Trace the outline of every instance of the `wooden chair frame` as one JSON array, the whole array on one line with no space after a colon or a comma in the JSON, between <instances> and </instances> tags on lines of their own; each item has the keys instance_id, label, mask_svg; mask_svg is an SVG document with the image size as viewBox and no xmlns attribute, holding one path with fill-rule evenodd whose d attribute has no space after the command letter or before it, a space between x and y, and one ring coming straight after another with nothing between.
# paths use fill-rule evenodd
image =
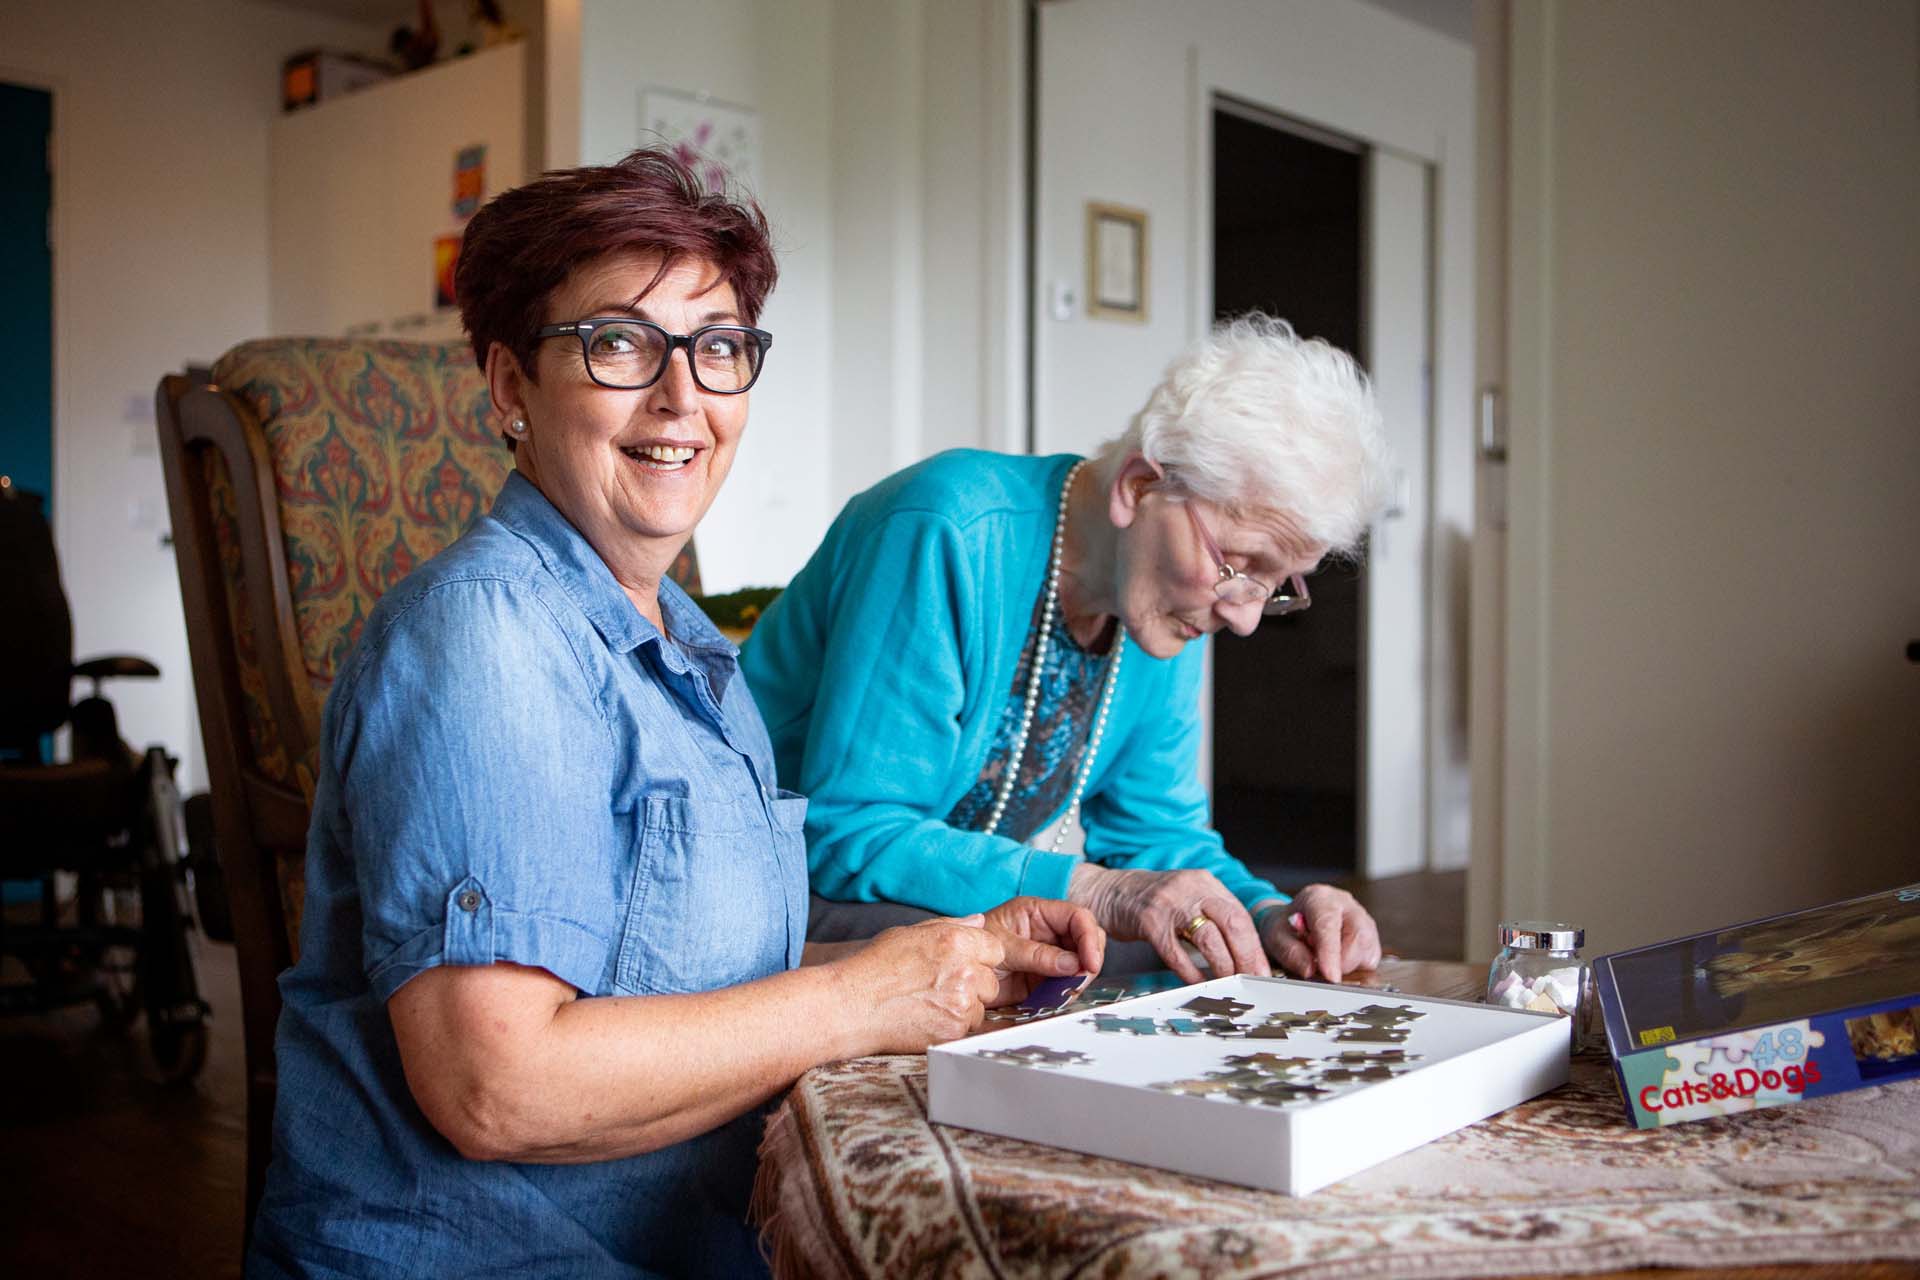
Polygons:
<instances>
[{"instance_id":1,"label":"wooden chair frame","mask_svg":"<svg viewBox=\"0 0 1920 1280\"><path fill-rule=\"evenodd\" d=\"M187 627L194 684L207 761L219 861L227 879L242 986L247 1108L246 1230L249 1236L271 1151L272 1116L277 1083L274 1040L281 1005L277 977L294 959L276 865L281 857L303 858L311 806L299 789L268 777L253 758L237 640L230 625L229 591L214 527L213 499L202 457L210 449L224 458L236 499L238 541L249 606L247 621L254 637L273 726L291 761L306 759L319 733L318 717L298 690L307 678L292 603L274 474L265 434L249 406L211 383L176 374L162 379L155 397L161 448Z\"/></svg>"}]
</instances>

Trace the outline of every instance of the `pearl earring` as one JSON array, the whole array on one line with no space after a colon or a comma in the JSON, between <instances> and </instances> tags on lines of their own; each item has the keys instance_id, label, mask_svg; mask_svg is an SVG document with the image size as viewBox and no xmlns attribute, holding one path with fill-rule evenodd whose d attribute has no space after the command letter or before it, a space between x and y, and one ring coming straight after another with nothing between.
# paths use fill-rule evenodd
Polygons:
<instances>
[{"instance_id":1,"label":"pearl earring","mask_svg":"<svg viewBox=\"0 0 1920 1280\"><path fill-rule=\"evenodd\" d=\"M525 436L528 430L528 422L522 418L513 418L509 424L509 432L517 437Z\"/></svg>"}]
</instances>

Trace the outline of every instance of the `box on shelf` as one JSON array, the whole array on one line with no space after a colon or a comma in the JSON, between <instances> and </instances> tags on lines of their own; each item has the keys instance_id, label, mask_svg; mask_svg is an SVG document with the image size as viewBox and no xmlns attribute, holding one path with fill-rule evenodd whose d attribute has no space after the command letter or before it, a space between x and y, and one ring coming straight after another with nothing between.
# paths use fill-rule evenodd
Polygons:
<instances>
[{"instance_id":1,"label":"box on shelf","mask_svg":"<svg viewBox=\"0 0 1920 1280\"><path fill-rule=\"evenodd\" d=\"M1916 1017L1920 1015L1920 884L1599 957L1594 965L1595 983L1611 1052L1630 1119L1641 1129L1790 1103L1920 1075L1920 1043L1916 1043Z\"/></svg>"},{"instance_id":2,"label":"box on shelf","mask_svg":"<svg viewBox=\"0 0 1920 1280\"><path fill-rule=\"evenodd\" d=\"M929 1051L929 1115L935 1121L1290 1194L1304 1194L1560 1085L1568 1078L1569 1019L1365 989L1238 975L1093 1008L1071 1007L1058 1016L936 1047Z\"/></svg>"},{"instance_id":3,"label":"box on shelf","mask_svg":"<svg viewBox=\"0 0 1920 1280\"><path fill-rule=\"evenodd\" d=\"M294 55L283 63L283 111L291 111L342 95L392 77L395 73L391 66L378 60L355 55L314 50Z\"/></svg>"}]
</instances>

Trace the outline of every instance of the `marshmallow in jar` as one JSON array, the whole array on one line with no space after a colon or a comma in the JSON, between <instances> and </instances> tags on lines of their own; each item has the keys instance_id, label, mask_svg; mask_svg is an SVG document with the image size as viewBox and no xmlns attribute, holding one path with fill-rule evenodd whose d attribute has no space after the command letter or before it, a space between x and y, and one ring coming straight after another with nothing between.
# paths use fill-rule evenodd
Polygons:
<instances>
[{"instance_id":1,"label":"marshmallow in jar","mask_svg":"<svg viewBox=\"0 0 1920 1280\"><path fill-rule=\"evenodd\" d=\"M1587 985L1587 968L1578 951L1584 942L1584 929L1561 922L1520 921L1503 924L1500 930L1502 947L1488 971L1487 1002L1511 1008L1571 1016L1578 1014Z\"/></svg>"}]
</instances>

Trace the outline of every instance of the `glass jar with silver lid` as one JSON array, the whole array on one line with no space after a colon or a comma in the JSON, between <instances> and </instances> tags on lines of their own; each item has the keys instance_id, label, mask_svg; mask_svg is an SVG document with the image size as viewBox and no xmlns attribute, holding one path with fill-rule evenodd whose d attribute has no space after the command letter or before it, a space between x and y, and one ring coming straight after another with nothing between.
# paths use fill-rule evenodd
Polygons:
<instances>
[{"instance_id":1,"label":"glass jar with silver lid","mask_svg":"<svg viewBox=\"0 0 1920 1280\"><path fill-rule=\"evenodd\" d=\"M1579 953L1584 943L1584 929L1563 922L1519 921L1504 923L1499 930L1502 947L1490 966L1486 995L1489 1004L1574 1017L1577 1037L1588 1004L1589 972Z\"/></svg>"}]
</instances>

